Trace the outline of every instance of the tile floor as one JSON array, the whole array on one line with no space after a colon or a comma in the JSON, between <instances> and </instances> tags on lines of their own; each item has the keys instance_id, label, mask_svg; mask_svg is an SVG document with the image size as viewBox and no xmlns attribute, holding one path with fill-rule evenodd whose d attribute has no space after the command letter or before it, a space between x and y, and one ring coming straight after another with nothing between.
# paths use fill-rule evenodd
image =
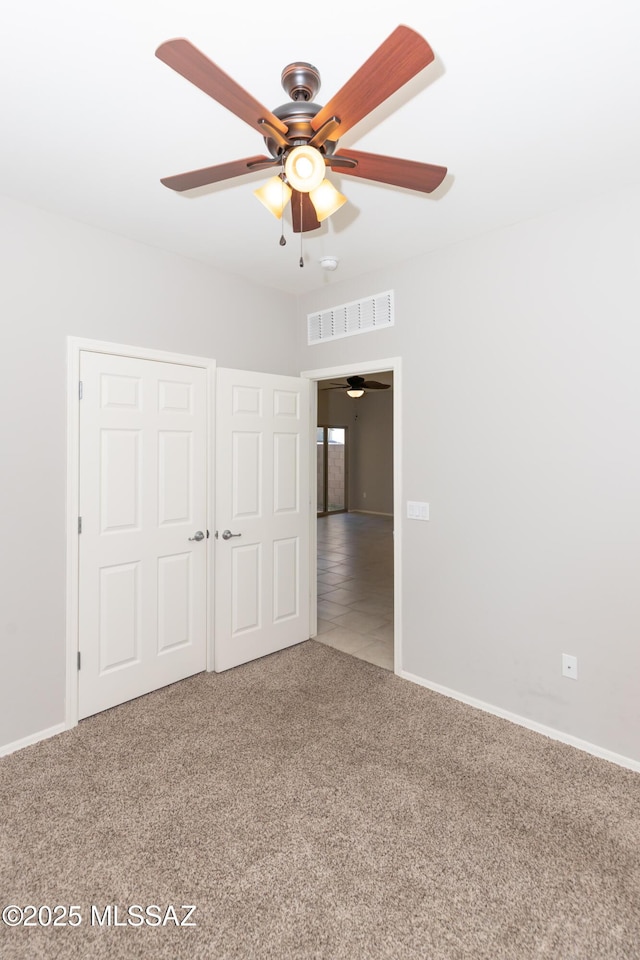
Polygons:
<instances>
[{"instance_id":1,"label":"tile floor","mask_svg":"<svg viewBox=\"0 0 640 960\"><path fill-rule=\"evenodd\" d=\"M351 513L340 513L318 519L318 641L387 669L393 670L393 518Z\"/></svg>"}]
</instances>

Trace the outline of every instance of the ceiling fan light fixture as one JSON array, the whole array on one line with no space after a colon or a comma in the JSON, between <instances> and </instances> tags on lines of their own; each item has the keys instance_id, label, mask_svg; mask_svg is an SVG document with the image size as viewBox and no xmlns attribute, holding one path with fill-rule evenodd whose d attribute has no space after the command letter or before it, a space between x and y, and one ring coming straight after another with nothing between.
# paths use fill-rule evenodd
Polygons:
<instances>
[{"instance_id":1,"label":"ceiling fan light fixture","mask_svg":"<svg viewBox=\"0 0 640 960\"><path fill-rule=\"evenodd\" d=\"M285 175L290 186L297 191L304 193L309 193L320 185L324 179L325 169L325 163L322 154L314 147L305 144L297 147L290 151L285 162Z\"/></svg>"},{"instance_id":2,"label":"ceiling fan light fixture","mask_svg":"<svg viewBox=\"0 0 640 960\"><path fill-rule=\"evenodd\" d=\"M318 221L321 222L337 211L347 200L346 196L340 193L330 181L325 178L316 188L311 191L309 195L315 209Z\"/></svg>"},{"instance_id":3,"label":"ceiling fan light fixture","mask_svg":"<svg viewBox=\"0 0 640 960\"><path fill-rule=\"evenodd\" d=\"M155 55L177 73L260 133L269 154L248 157L161 179L167 188L181 192L239 177L259 169L281 167L281 175L254 192L271 213L283 223L283 210L291 200L293 232L303 234L318 229L321 223L347 201L324 177L327 166L344 174L424 193L431 193L439 187L447 173L446 167L355 150L337 150L338 135L343 136L434 61L435 55L427 41L414 30L401 23L382 43L332 98L321 107L314 101L320 86L320 74L314 66L302 61L290 64L283 70L281 80L290 101L270 111L185 38L178 37L161 43ZM279 243L284 246L286 242L283 233Z\"/></svg>"},{"instance_id":4,"label":"ceiling fan light fixture","mask_svg":"<svg viewBox=\"0 0 640 960\"><path fill-rule=\"evenodd\" d=\"M280 176L274 176L259 188L254 191L254 194L263 204L277 219L281 219L285 208L289 202L292 195L292 191L288 184L285 183Z\"/></svg>"},{"instance_id":5,"label":"ceiling fan light fixture","mask_svg":"<svg viewBox=\"0 0 640 960\"><path fill-rule=\"evenodd\" d=\"M362 397L366 391L363 389L359 389L350 388L346 392L349 397L356 399Z\"/></svg>"}]
</instances>

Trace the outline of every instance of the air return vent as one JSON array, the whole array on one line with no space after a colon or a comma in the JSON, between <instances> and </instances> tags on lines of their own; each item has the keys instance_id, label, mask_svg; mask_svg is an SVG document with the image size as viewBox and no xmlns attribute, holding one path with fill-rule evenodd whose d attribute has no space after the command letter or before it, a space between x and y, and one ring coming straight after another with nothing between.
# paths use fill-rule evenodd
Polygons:
<instances>
[{"instance_id":1,"label":"air return vent","mask_svg":"<svg viewBox=\"0 0 640 960\"><path fill-rule=\"evenodd\" d=\"M394 325L394 313L393 290L308 315L308 344L310 345L389 327Z\"/></svg>"}]
</instances>

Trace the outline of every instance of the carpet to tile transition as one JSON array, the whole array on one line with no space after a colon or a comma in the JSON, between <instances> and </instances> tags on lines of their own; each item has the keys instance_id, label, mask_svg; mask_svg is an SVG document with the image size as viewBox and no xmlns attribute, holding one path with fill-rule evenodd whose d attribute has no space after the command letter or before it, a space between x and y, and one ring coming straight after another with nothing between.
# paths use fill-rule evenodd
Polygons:
<instances>
[{"instance_id":1,"label":"carpet to tile transition","mask_svg":"<svg viewBox=\"0 0 640 960\"><path fill-rule=\"evenodd\" d=\"M77 728L0 760L0 869L2 906L77 907L62 926L0 926L1 960L144 958L148 960L321 960L547 960L638 960L640 956L640 776L399 679L389 672L312 641L221 675L202 674L81 722Z\"/></svg>"}]
</instances>

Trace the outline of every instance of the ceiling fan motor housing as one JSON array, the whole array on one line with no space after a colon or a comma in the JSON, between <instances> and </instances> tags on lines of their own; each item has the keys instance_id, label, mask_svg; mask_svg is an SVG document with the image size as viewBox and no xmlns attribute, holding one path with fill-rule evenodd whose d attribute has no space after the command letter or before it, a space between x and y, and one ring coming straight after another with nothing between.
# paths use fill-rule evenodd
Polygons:
<instances>
[{"instance_id":1,"label":"ceiling fan motor housing","mask_svg":"<svg viewBox=\"0 0 640 960\"><path fill-rule=\"evenodd\" d=\"M272 111L275 116L288 126L287 138L293 146L303 145L309 142L315 134L310 122L322 106L312 101L301 101L295 102L291 101L277 107ZM273 158L278 157L283 153L283 147L270 137L264 137L265 143ZM323 155L332 155L336 149L338 141L327 140L318 148Z\"/></svg>"},{"instance_id":2,"label":"ceiling fan motor housing","mask_svg":"<svg viewBox=\"0 0 640 960\"><path fill-rule=\"evenodd\" d=\"M283 69L281 77L282 86L291 100L275 108L272 113L288 127L287 138L293 146L303 145L311 140L315 133L310 122L323 107L313 101L320 88L320 74L316 67L306 62L294 62ZM275 158L281 156L286 149L272 138L264 137L265 143L271 155ZM318 148L323 155L332 155L337 147L337 141L327 140Z\"/></svg>"}]
</instances>

